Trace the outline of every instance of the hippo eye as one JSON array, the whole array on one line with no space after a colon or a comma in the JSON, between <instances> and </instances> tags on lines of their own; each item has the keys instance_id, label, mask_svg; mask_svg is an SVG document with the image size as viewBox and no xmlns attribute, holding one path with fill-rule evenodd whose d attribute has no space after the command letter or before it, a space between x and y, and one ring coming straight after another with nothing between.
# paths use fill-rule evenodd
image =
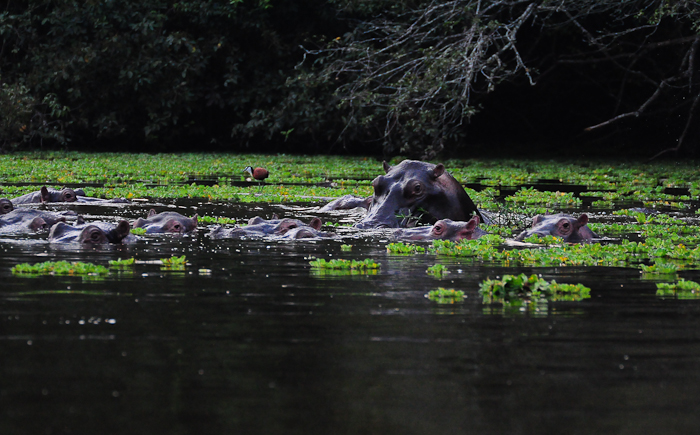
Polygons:
<instances>
[{"instance_id":1,"label":"hippo eye","mask_svg":"<svg viewBox=\"0 0 700 435\"><path fill-rule=\"evenodd\" d=\"M443 226L439 224L435 224L434 227L434 231L438 234L442 233L443 231Z\"/></svg>"},{"instance_id":2,"label":"hippo eye","mask_svg":"<svg viewBox=\"0 0 700 435\"><path fill-rule=\"evenodd\" d=\"M179 230L178 231L182 228L181 227L179 223L175 223L173 226L174 231L175 230Z\"/></svg>"}]
</instances>

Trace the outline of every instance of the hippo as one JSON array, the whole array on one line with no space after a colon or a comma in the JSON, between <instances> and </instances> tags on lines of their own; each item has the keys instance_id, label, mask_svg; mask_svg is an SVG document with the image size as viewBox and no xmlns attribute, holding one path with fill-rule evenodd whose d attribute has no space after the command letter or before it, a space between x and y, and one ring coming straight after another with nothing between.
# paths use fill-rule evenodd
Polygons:
<instances>
[{"instance_id":1,"label":"hippo","mask_svg":"<svg viewBox=\"0 0 700 435\"><path fill-rule=\"evenodd\" d=\"M9 199L5 198L0 198L0 215L6 214L10 212L14 209L14 207L12 203Z\"/></svg>"},{"instance_id":2,"label":"hippo","mask_svg":"<svg viewBox=\"0 0 700 435\"><path fill-rule=\"evenodd\" d=\"M453 221L449 219L443 219L438 221L432 226L426 226L407 229L398 229L395 237L400 240L418 241L423 240L434 240L438 239L443 240L459 241L464 239L469 240L474 240L488 233L478 227L479 221L479 216L473 216L468 222L460 221Z\"/></svg>"},{"instance_id":3,"label":"hippo","mask_svg":"<svg viewBox=\"0 0 700 435\"><path fill-rule=\"evenodd\" d=\"M42 230L48 230L54 224L58 222L65 222L66 220L64 216L60 214L32 209L16 209L6 214L0 216L0 233L21 233L34 232Z\"/></svg>"},{"instance_id":4,"label":"hippo","mask_svg":"<svg viewBox=\"0 0 700 435\"><path fill-rule=\"evenodd\" d=\"M108 244L121 244L130 242L134 240L134 236L130 234L130 226L127 221L122 220L116 225L110 223L100 222L86 223L71 226L63 222L57 223L51 227L48 239L50 243L76 243L85 245Z\"/></svg>"},{"instance_id":5,"label":"hippo","mask_svg":"<svg viewBox=\"0 0 700 435\"><path fill-rule=\"evenodd\" d=\"M125 198L117 198L105 199L93 197L86 196L86 194L84 190L80 188L74 190L77 198L77 202L82 203L88 203L92 204L103 203L131 203L131 201Z\"/></svg>"},{"instance_id":6,"label":"hippo","mask_svg":"<svg viewBox=\"0 0 700 435\"><path fill-rule=\"evenodd\" d=\"M319 211L322 212L326 212L336 210L345 210L357 208L361 208L368 209L372 201L372 197L368 197L364 198L348 194L334 200L323 206Z\"/></svg>"},{"instance_id":7,"label":"hippo","mask_svg":"<svg viewBox=\"0 0 700 435\"><path fill-rule=\"evenodd\" d=\"M459 221L468 221L473 215L477 215L483 223L483 217L460 183L446 172L444 165L411 160L405 160L393 167L386 162L382 162L386 175L380 175L373 180L374 193L367 215L359 222L355 226L362 229L387 227L394 228L401 226L396 217L397 213L411 214L420 208L424 210L436 219L449 219Z\"/></svg>"},{"instance_id":8,"label":"hippo","mask_svg":"<svg viewBox=\"0 0 700 435\"><path fill-rule=\"evenodd\" d=\"M222 227L217 227L212 230L209 235L212 239L235 238L261 238L267 236L274 236L279 237L285 235L290 231L299 228L305 228L309 231L306 233L300 230L295 231L302 239L301 235L319 231L322 225L322 220L314 216L308 225L297 219L287 218L266 220L260 217L255 217L250 219L247 226L230 229L225 229ZM319 237L317 235L312 237Z\"/></svg>"},{"instance_id":9,"label":"hippo","mask_svg":"<svg viewBox=\"0 0 700 435\"><path fill-rule=\"evenodd\" d=\"M77 201L77 196L74 190L70 188L64 188L60 190L50 189L43 185L40 190L20 196L11 200L14 205L38 203L57 202L73 202Z\"/></svg>"},{"instance_id":10,"label":"hippo","mask_svg":"<svg viewBox=\"0 0 700 435\"><path fill-rule=\"evenodd\" d=\"M187 233L195 230L197 226L197 220L198 216L196 213L192 218L188 218L179 213L169 211L158 213L152 208L148 213L146 219L139 218L132 224L133 228L145 228L147 234L166 233Z\"/></svg>"},{"instance_id":11,"label":"hippo","mask_svg":"<svg viewBox=\"0 0 700 435\"><path fill-rule=\"evenodd\" d=\"M307 225L303 225L290 229L281 235L277 235L273 236L274 239L295 240L303 239L322 238L329 238L334 236L330 233L322 232L311 226Z\"/></svg>"},{"instance_id":12,"label":"hippo","mask_svg":"<svg viewBox=\"0 0 700 435\"><path fill-rule=\"evenodd\" d=\"M522 241L526 238L533 235L546 236L550 235L563 238L565 242L591 242L592 238L599 237L587 226L588 218L587 214L583 214L577 218L561 213L553 215L537 215L533 219L532 227L520 233L515 239L517 241Z\"/></svg>"}]
</instances>

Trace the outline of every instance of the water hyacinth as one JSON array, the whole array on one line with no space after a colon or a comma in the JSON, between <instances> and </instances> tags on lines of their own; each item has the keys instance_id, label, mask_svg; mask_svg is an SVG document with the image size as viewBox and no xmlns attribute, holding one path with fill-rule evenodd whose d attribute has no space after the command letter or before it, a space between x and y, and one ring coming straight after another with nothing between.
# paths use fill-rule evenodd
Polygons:
<instances>
[{"instance_id":1,"label":"water hyacinth","mask_svg":"<svg viewBox=\"0 0 700 435\"><path fill-rule=\"evenodd\" d=\"M77 276L100 275L105 275L109 274L109 270L105 266L84 262L77 262L59 261L55 262L50 261L34 264L23 263L15 266L11 269L13 274L27 276L52 275L68 275Z\"/></svg>"},{"instance_id":2,"label":"water hyacinth","mask_svg":"<svg viewBox=\"0 0 700 435\"><path fill-rule=\"evenodd\" d=\"M329 260L321 259L317 259L309 262L312 267L321 269L358 270L364 270L377 269L381 266L379 264L370 259L361 260L335 259Z\"/></svg>"},{"instance_id":3,"label":"water hyacinth","mask_svg":"<svg viewBox=\"0 0 700 435\"><path fill-rule=\"evenodd\" d=\"M676 297L679 299L696 299L700 298L700 283L680 278L678 282L674 283L657 283L657 296L668 297Z\"/></svg>"},{"instance_id":4,"label":"water hyacinth","mask_svg":"<svg viewBox=\"0 0 700 435\"><path fill-rule=\"evenodd\" d=\"M425 296L430 300L438 303L439 304L453 304L456 302L461 302L465 297L465 293L462 291L452 289L448 289L440 287L436 290L432 290Z\"/></svg>"},{"instance_id":5,"label":"water hyacinth","mask_svg":"<svg viewBox=\"0 0 700 435\"><path fill-rule=\"evenodd\" d=\"M400 242L398 243L389 243L387 246L387 252L394 254L409 254L424 253L426 248L413 244L408 244Z\"/></svg>"},{"instance_id":6,"label":"water hyacinth","mask_svg":"<svg viewBox=\"0 0 700 435\"><path fill-rule=\"evenodd\" d=\"M590 288L586 287L581 284L560 284L553 280L547 281L534 275L518 274L520 275L505 275L499 280L487 279L480 284L479 292L484 298L484 303L508 303L513 300L517 300L536 301L542 299L554 301L564 301L562 300L575 301L590 298Z\"/></svg>"}]
</instances>

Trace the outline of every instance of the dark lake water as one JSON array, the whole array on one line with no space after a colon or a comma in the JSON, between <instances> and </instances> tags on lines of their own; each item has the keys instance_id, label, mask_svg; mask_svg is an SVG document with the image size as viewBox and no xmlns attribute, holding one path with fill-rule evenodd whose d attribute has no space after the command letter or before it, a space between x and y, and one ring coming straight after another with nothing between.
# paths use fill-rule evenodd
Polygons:
<instances>
[{"instance_id":1,"label":"dark lake water","mask_svg":"<svg viewBox=\"0 0 700 435\"><path fill-rule=\"evenodd\" d=\"M622 268L510 268L440 259L453 272L440 280L424 272L437 261L433 255L397 256L386 253L386 239L380 236L321 241L209 240L206 226L190 237L144 237L133 245L92 249L48 245L42 236L0 239L0 340L3 376L0 385L0 434L222 434L226 433L303 434L652 434L696 433L700 423L696 400L700 395L700 303L696 300L660 299L653 281L640 279L638 270ZM528 310L483 304L477 288L482 279L521 272L534 273L562 282L579 282L591 288L591 298L580 302L554 302ZM98 280L66 277L25 278L11 275L10 268L18 263L54 260L88 261L106 265L109 259L136 257L134 268ZM179 212L242 218L276 213L306 217L316 215L314 207L207 204L177 202ZM315 274L308 265L311 256L327 258L371 258L382 264L378 274L345 276ZM150 204L104 208L73 206L77 211L95 216L134 218L145 214ZM442 306L425 297L439 286L465 291L465 302ZM184 271L163 270L154 260L184 253L189 263ZM329 220L352 220L358 217L339 214ZM683 273L684 278L699 280L698 272ZM341 244L353 244L352 252L341 251Z\"/></svg>"}]
</instances>

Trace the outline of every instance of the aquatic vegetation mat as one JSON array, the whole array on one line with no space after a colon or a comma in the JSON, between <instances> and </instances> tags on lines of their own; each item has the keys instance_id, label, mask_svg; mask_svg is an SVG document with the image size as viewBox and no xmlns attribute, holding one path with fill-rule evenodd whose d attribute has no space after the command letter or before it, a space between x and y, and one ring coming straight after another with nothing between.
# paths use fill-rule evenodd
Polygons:
<instances>
[{"instance_id":1,"label":"aquatic vegetation mat","mask_svg":"<svg viewBox=\"0 0 700 435\"><path fill-rule=\"evenodd\" d=\"M14 266L11 270L14 275L30 276L51 275L71 275L76 276L99 275L106 275L110 272L105 266L84 262L74 262L62 261L54 262L51 261L33 264L24 263Z\"/></svg>"},{"instance_id":2,"label":"aquatic vegetation mat","mask_svg":"<svg viewBox=\"0 0 700 435\"><path fill-rule=\"evenodd\" d=\"M440 286L437 290L432 290L426 295L429 300L436 302L439 304L452 304L463 301L465 294L463 291L452 289L447 289Z\"/></svg>"},{"instance_id":3,"label":"aquatic vegetation mat","mask_svg":"<svg viewBox=\"0 0 700 435\"><path fill-rule=\"evenodd\" d=\"M579 301L590 297L590 288L586 287L581 284L559 284L555 280L547 281L533 274L529 276L525 274L505 275L500 279L487 279L481 283L479 291L485 304L500 303L508 304L515 300L522 300L536 302L540 300L557 301Z\"/></svg>"}]
</instances>

